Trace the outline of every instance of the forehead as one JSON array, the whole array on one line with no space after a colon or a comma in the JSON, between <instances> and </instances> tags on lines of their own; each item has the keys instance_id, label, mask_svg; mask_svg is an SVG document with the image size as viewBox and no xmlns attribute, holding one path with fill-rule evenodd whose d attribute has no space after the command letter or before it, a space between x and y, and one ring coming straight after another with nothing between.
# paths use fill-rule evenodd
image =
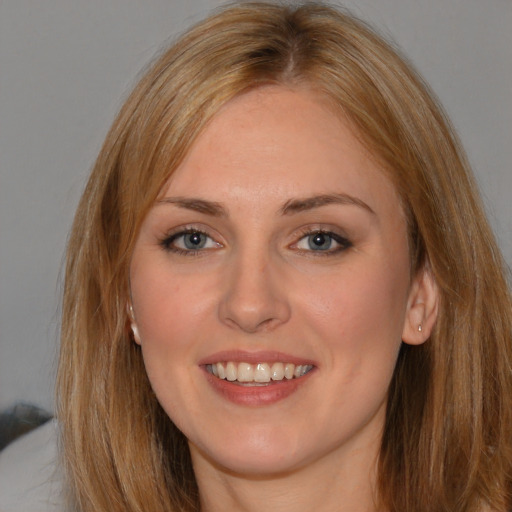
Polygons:
<instances>
[{"instance_id":1,"label":"forehead","mask_svg":"<svg viewBox=\"0 0 512 512\"><path fill-rule=\"evenodd\" d=\"M172 175L162 195L191 195L217 201L236 197L248 193L256 205L296 197L330 193L349 193L371 203L398 203L396 193L389 180L354 134L347 120L338 112L334 113L328 102L315 92L302 89L292 89L280 86L267 86L246 93L228 102L211 121L195 141L181 164Z\"/></svg>"}]
</instances>

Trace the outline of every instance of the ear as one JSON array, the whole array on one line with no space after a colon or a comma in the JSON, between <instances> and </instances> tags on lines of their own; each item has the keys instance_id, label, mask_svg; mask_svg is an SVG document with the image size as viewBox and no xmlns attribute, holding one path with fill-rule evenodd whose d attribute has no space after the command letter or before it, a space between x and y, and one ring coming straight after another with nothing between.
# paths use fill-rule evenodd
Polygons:
<instances>
[{"instance_id":1,"label":"ear","mask_svg":"<svg viewBox=\"0 0 512 512\"><path fill-rule=\"evenodd\" d=\"M127 310L130 320L130 325L133 335L134 341L139 345L141 345L140 335L138 329L135 319L133 308L131 304L127 304Z\"/></svg>"},{"instance_id":2,"label":"ear","mask_svg":"<svg viewBox=\"0 0 512 512\"><path fill-rule=\"evenodd\" d=\"M437 285L431 272L427 264L415 276L411 285L409 293L407 308L402 337L403 342L412 345L418 345L424 343L430 336L436 321L438 312L438 290Z\"/></svg>"}]
</instances>

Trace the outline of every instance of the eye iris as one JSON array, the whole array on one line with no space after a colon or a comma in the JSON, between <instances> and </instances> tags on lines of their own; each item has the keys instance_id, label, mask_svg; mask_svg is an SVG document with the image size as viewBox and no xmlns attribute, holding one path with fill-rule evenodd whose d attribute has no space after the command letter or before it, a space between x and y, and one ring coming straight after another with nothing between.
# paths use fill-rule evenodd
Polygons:
<instances>
[{"instance_id":1,"label":"eye iris","mask_svg":"<svg viewBox=\"0 0 512 512\"><path fill-rule=\"evenodd\" d=\"M330 249L332 243L332 239L329 235L322 233L315 233L317 234L310 235L308 239L308 244L311 250L326 250Z\"/></svg>"},{"instance_id":2,"label":"eye iris","mask_svg":"<svg viewBox=\"0 0 512 512\"><path fill-rule=\"evenodd\" d=\"M195 250L200 249L204 247L206 243L206 237L204 234L197 232L192 232L194 233L189 233L184 236L184 244L187 249Z\"/></svg>"}]
</instances>

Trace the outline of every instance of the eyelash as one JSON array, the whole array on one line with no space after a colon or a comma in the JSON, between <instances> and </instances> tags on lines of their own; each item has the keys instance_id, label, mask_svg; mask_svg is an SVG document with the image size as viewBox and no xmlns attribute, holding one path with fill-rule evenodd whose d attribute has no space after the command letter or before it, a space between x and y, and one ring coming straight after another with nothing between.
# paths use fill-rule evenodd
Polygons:
<instances>
[{"instance_id":1,"label":"eyelash","mask_svg":"<svg viewBox=\"0 0 512 512\"><path fill-rule=\"evenodd\" d=\"M302 253L317 257L328 257L342 252L354 246L349 239L334 232L322 229L305 229L301 231L299 239L294 243L289 246ZM196 234L205 236L219 248L223 245L217 242L207 233L201 229L189 227L170 234L164 239L160 243L164 250L178 255L189 256L198 256L213 248L211 247L195 249L184 249L173 245L177 240L189 234ZM324 250L302 249L297 246L309 237L312 237L316 235L322 235L339 245L333 249L329 248Z\"/></svg>"},{"instance_id":2,"label":"eyelash","mask_svg":"<svg viewBox=\"0 0 512 512\"><path fill-rule=\"evenodd\" d=\"M338 254L352 247L353 243L347 238L335 232L323 229L304 229L301 234L299 240L292 245L292 247L296 247L299 251L315 257L326 257ZM316 235L322 235L328 237L338 245L338 246L333 249L329 248L325 250L301 249L297 247L299 243L306 239Z\"/></svg>"},{"instance_id":3,"label":"eyelash","mask_svg":"<svg viewBox=\"0 0 512 512\"><path fill-rule=\"evenodd\" d=\"M184 237L189 234L196 234L205 236L211 241L212 241L219 247L223 246L219 243L214 241L208 233L199 229L193 227L182 229L169 235L164 239L160 243L164 250L180 255L189 256L198 256L211 249L212 248L188 249L183 249L174 245L173 245L179 238Z\"/></svg>"}]
</instances>

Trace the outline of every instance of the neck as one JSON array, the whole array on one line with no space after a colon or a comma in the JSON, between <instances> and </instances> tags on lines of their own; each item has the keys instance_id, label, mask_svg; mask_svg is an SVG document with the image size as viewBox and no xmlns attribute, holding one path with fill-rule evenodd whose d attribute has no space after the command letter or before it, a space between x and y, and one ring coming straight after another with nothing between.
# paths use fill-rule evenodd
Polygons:
<instances>
[{"instance_id":1,"label":"neck","mask_svg":"<svg viewBox=\"0 0 512 512\"><path fill-rule=\"evenodd\" d=\"M375 496L377 450L372 453L354 453L342 463L331 460L329 455L318 461L285 474L261 475L241 475L232 473L211 463L204 464L205 459L200 456L200 464L194 464L201 500L201 512L215 512L229 510L236 510L242 512L260 512L263 507L274 512L330 512L334 511L353 512L376 512L381 509L377 508Z\"/></svg>"}]
</instances>

